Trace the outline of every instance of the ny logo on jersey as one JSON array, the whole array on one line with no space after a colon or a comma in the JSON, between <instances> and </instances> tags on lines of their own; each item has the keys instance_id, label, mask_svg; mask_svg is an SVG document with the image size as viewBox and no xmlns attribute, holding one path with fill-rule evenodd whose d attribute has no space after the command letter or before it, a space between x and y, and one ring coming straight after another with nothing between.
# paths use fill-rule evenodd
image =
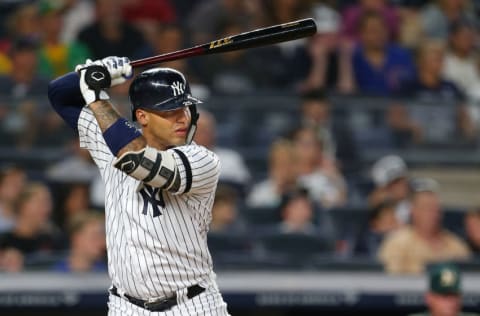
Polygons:
<instances>
[{"instance_id":1,"label":"ny logo on jersey","mask_svg":"<svg viewBox=\"0 0 480 316\"><path fill-rule=\"evenodd\" d=\"M148 206L149 202L152 207L153 211L153 217L156 217L163 214L160 211L160 207L165 207L165 203L163 198L162 191L158 188L154 188L150 186L146 185L143 188L140 192L144 201L142 214L147 215L148 210Z\"/></svg>"},{"instance_id":2,"label":"ny logo on jersey","mask_svg":"<svg viewBox=\"0 0 480 316\"><path fill-rule=\"evenodd\" d=\"M182 83L178 81L175 81L171 86L174 96L178 96L183 94L185 90L185 85Z\"/></svg>"}]
</instances>

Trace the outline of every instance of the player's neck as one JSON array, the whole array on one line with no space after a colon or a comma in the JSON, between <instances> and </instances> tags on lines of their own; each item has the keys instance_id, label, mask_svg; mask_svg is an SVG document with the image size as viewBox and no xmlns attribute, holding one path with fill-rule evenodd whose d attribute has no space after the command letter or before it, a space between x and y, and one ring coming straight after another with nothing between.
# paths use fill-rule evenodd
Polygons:
<instances>
[{"instance_id":1,"label":"player's neck","mask_svg":"<svg viewBox=\"0 0 480 316\"><path fill-rule=\"evenodd\" d=\"M165 144L163 141L156 137L154 137L151 135L147 133L144 133L144 136L149 147L152 147L158 150L165 150L169 148L168 144Z\"/></svg>"}]
</instances>

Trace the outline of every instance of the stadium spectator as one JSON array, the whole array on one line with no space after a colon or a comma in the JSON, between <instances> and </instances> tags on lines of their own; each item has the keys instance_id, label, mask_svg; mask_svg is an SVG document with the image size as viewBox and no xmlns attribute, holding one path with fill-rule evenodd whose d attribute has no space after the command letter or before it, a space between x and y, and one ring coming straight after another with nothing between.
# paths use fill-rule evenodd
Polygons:
<instances>
[{"instance_id":1,"label":"stadium spectator","mask_svg":"<svg viewBox=\"0 0 480 316\"><path fill-rule=\"evenodd\" d=\"M11 272L20 272L23 270L24 264L24 257L20 251L16 249L12 248L9 248L4 250L0 249L0 271Z\"/></svg>"},{"instance_id":2,"label":"stadium spectator","mask_svg":"<svg viewBox=\"0 0 480 316\"><path fill-rule=\"evenodd\" d=\"M270 147L268 161L268 178L261 181L253 185L247 198L247 205L250 207L268 207L270 208L279 207L282 199L282 196L294 188L296 184L296 177L294 165L296 161L292 144L290 141L283 139L277 139Z\"/></svg>"},{"instance_id":3,"label":"stadium spectator","mask_svg":"<svg viewBox=\"0 0 480 316\"><path fill-rule=\"evenodd\" d=\"M200 112L200 116L197 125L197 130L194 139L197 144L204 146L215 152L218 156L221 164L221 169L219 181L225 183L231 184L239 188L243 192L248 185L251 178L250 173L241 155L233 149L220 147L216 145L216 121L214 116L209 112L202 109Z\"/></svg>"},{"instance_id":4,"label":"stadium spectator","mask_svg":"<svg viewBox=\"0 0 480 316\"><path fill-rule=\"evenodd\" d=\"M31 38L37 38L38 34L38 14L37 5L34 3L21 3L16 6L11 4L11 8L0 13L4 18L1 22L5 21L3 26L6 28L4 36L0 36L0 74L4 75L12 73L13 67L9 52L17 39L26 37ZM5 5L7 4L3 3L1 4Z\"/></svg>"},{"instance_id":5,"label":"stadium spectator","mask_svg":"<svg viewBox=\"0 0 480 316\"><path fill-rule=\"evenodd\" d=\"M146 39L150 44L144 48L146 49L140 53L140 57L148 57L156 55L164 54L180 50L184 48L186 44L184 33L180 25L174 24L155 24L147 33ZM187 59L180 59L162 63L162 67L169 67L175 69L184 73L187 78L188 76L191 88L194 88L192 83L198 80L189 72Z\"/></svg>"},{"instance_id":6,"label":"stadium spectator","mask_svg":"<svg viewBox=\"0 0 480 316\"><path fill-rule=\"evenodd\" d=\"M63 21L63 14L66 7L66 2L62 0L41 0L39 3L39 10L40 20L39 27L41 39L41 44L39 48L39 73L48 78L54 78L71 71L73 71L76 65L84 62L89 56L89 51L85 45L75 41L67 42L62 42L61 37L61 33L64 26Z\"/></svg>"},{"instance_id":7,"label":"stadium spectator","mask_svg":"<svg viewBox=\"0 0 480 316\"><path fill-rule=\"evenodd\" d=\"M68 231L70 244L68 256L53 265L52 270L58 272L107 272L107 266L105 262L106 254L104 223L103 216L94 211L86 211L78 214L71 218L68 227Z\"/></svg>"},{"instance_id":8,"label":"stadium spectator","mask_svg":"<svg viewBox=\"0 0 480 316\"><path fill-rule=\"evenodd\" d=\"M39 148L43 147L60 148L67 148L74 138L74 132L67 128L57 113L47 108L38 118L38 124L34 139L32 143L33 146Z\"/></svg>"},{"instance_id":9,"label":"stadium spectator","mask_svg":"<svg viewBox=\"0 0 480 316\"><path fill-rule=\"evenodd\" d=\"M172 23L176 21L176 15L175 8L171 0L125 0L122 4L122 8L123 16L125 20L131 23L141 23L145 21L155 21L164 24Z\"/></svg>"},{"instance_id":10,"label":"stadium spectator","mask_svg":"<svg viewBox=\"0 0 480 316\"><path fill-rule=\"evenodd\" d=\"M236 190L227 185L220 184L217 188L213 206L212 209L212 219L210 225L209 233L227 233L232 234L245 232L246 228L245 224L240 217L238 206L239 202Z\"/></svg>"},{"instance_id":11,"label":"stadium spectator","mask_svg":"<svg viewBox=\"0 0 480 316\"><path fill-rule=\"evenodd\" d=\"M346 201L347 188L343 176L338 169L334 157L328 157L323 151L324 141L318 138L317 131L309 127L301 127L293 132L292 137L296 161L295 166L298 177L298 185L307 189L311 198L323 208L327 209L337 206L343 205Z\"/></svg>"},{"instance_id":12,"label":"stadium spectator","mask_svg":"<svg viewBox=\"0 0 480 316\"><path fill-rule=\"evenodd\" d=\"M444 41L445 42L448 40L449 26L454 23L461 21L466 21L473 24L476 23L476 17L473 11L469 9L468 0L457 0L453 1L449 0L436 0L425 6L421 13L421 19L423 32L426 38Z\"/></svg>"},{"instance_id":13,"label":"stadium spectator","mask_svg":"<svg viewBox=\"0 0 480 316\"><path fill-rule=\"evenodd\" d=\"M44 112L48 112L42 106L40 102L46 99L45 94L48 85L48 81L37 73L38 58L36 52L38 45L38 40L31 38L20 38L15 40L10 49L9 53L14 71L7 75L0 76L0 94L5 98L2 102L8 102L0 106L0 141L5 145L11 145L25 147L30 147L37 137L38 126Z\"/></svg>"},{"instance_id":14,"label":"stadium spectator","mask_svg":"<svg viewBox=\"0 0 480 316\"><path fill-rule=\"evenodd\" d=\"M464 22L459 22L454 24L450 27L448 51L445 56L443 70L443 75L446 80L449 80L456 84L471 100L480 100L480 94L479 90L480 86L480 74L478 68L478 59L475 50L475 44L476 32L472 25Z\"/></svg>"},{"instance_id":15,"label":"stadium spectator","mask_svg":"<svg viewBox=\"0 0 480 316\"><path fill-rule=\"evenodd\" d=\"M279 228L282 233L302 233L316 235L319 233L318 228L314 223L315 210L313 201L310 198L307 190L301 189L294 189L283 196L282 204L280 206L281 220Z\"/></svg>"},{"instance_id":16,"label":"stadium spectator","mask_svg":"<svg viewBox=\"0 0 480 316\"><path fill-rule=\"evenodd\" d=\"M15 225L15 203L26 185L27 178L25 170L18 166L12 165L3 167L0 171L0 233L10 231Z\"/></svg>"},{"instance_id":17,"label":"stadium spectator","mask_svg":"<svg viewBox=\"0 0 480 316\"><path fill-rule=\"evenodd\" d=\"M324 90L313 90L305 92L301 95L300 118L301 124L315 129L322 140L324 154L329 157L334 157L338 162L340 170L344 173L357 171L359 158L357 148L353 138L352 132L349 127L343 120L333 119L332 114L332 105L325 94Z\"/></svg>"},{"instance_id":18,"label":"stadium spectator","mask_svg":"<svg viewBox=\"0 0 480 316\"><path fill-rule=\"evenodd\" d=\"M415 314L411 314L410 316L478 316L478 314L468 313L462 312L462 296L461 271L457 265L450 263L441 263L430 266L428 273L428 291L426 292L424 297L428 310L427 312Z\"/></svg>"},{"instance_id":19,"label":"stadium spectator","mask_svg":"<svg viewBox=\"0 0 480 316\"><path fill-rule=\"evenodd\" d=\"M252 16L248 8L250 1L236 0L211 0L201 2L195 6L188 19L187 28L189 34L191 34L191 42L195 44L201 44L212 40L216 34L221 33L222 26L226 21L230 21L234 24L239 24L242 29L246 29L252 21L251 22Z\"/></svg>"},{"instance_id":20,"label":"stadium spectator","mask_svg":"<svg viewBox=\"0 0 480 316\"><path fill-rule=\"evenodd\" d=\"M404 83L415 78L415 68L414 63L410 54L407 50L389 42L385 21L382 16L377 13L371 12L366 12L360 17L358 28L360 32L360 41L353 54L352 58L355 81L358 92L363 93L387 96L401 89Z\"/></svg>"},{"instance_id":21,"label":"stadium spectator","mask_svg":"<svg viewBox=\"0 0 480 316\"><path fill-rule=\"evenodd\" d=\"M262 2L264 8L262 11L265 15L265 20L266 24L272 25L276 24L285 23L300 19L309 13L310 8L310 4L306 1L279 0L267 0Z\"/></svg>"},{"instance_id":22,"label":"stadium spectator","mask_svg":"<svg viewBox=\"0 0 480 316\"><path fill-rule=\"evenodd\" d=\"M415 106L408 109L408 120L413 121L416 125L421 127L421 141L423 144L453 142L457 143L470 141L474 137L475 130L465 105L465 99L464 95L454 83L445 79L442 75L444 60L445 49L442 43L435 41L428 41L423 43L419 50L417 61L418 67L418 75L416 79L406 84L400 93L405 97L409 98L410 102L415 102Z\"/></svg>"},{"instance_id":23,"label":"stadium spectator","mask_svg":"<svg viewBox=\"0 0 480 316\"><path fill-rule=\"evenodd\" d=\"M441 208L437 191L437 183L431 179L417 179L411 198L411 224L407 225L388 235L381 245L378 253L378 257L383 263L386 271L390 273L407 274L417 274L423 272L427 264L448 260L465 260L469 258L471 254L467 244L461 239L449 231L442 227L441 218Z\"/></svg>"},{"instance_id":24,"label":"stadium spectator","mask_svg":"<svg viewBox=\"0 0 480 316\"><path fill-rule=\"evenodd\" d=\"M279 208L281 221L278 225L278 232L282 234L303 234L312 236L324 241L328 244L333 246L335 242L335 233L329 213L318 210L317 206L310 196L307 190L301 187L296 187L282 197L282 201Z\"/></svg>"},{"instance_id":25,"label":"stadium spectator","mask_svg":"<svg viewBox=\"0 0 480 316\"><path fill-rule=\"evenodd\" d=\"M6 38L11 40L15 40L19 38L38 38L39 34L38 23L39 25L38 7L36 1L25 1L16 7L6 19L7 36Z\"/></svg>"},{"instance_id":26,"label":"stadium spectator","mask_svg":"<svg viewBox=\"0 0 480 316\"><path fill-rule=\"evenodd\" d=\"M54 198L55 206L53 215L53 219L56 225L66 231L68 230L68 224L71 220L73 218L80 213L86 212L90 206L89 185L88 183L75 182L65 183L66 182L64 182L52 187L55 188Z\"/></svg>"},{"instance_id":27,"label":"stadium spectator","mask_svg":"<svg viewBox=\"0 0 480 316\"><path fill-rule=\"evenodd\" d=\"M124 19L142 33L146 41L149 45L148 46L152 45L155 41L158 29L165 25L171 25L177 21L175 9L173 5L173 1L167 0L127 0L122 2L122 14ZM138 53L136 58L150 57L158 53L145 55L143 54L148 53L142 51ZM170 43L166 41L162 43L166 46L172 45L173 47L177 42ZM184 46L168 51L171 52L178 50ZM180 71L181 69L174 68Z\"/></svg>"},{"instance_id":28,"label":"stadium spectator","mask_svg":"<svg viewBox=\"0 0 480 316\"><path fill-rule=\"evenodd\" d=\"M13 71L8 75L0 76L0 92L3 96L7 96L18 99L24 98L28 96L44 94L47 88L48 81L37 73L38 59L36 53L39 46L39 42L37 39L30 37L20 37L13 42L9 52Z\"/></svg>"},{"instance_id":29,"label":"stadium spectator","mask_svg":"<svg viewBox=\"0 0 480 316\"><path fill-rule=\"evenodd\" d=\"M86 206L91 205L96 208L101 209L104 207L104 199L105 191L101 176L88 151L79 147L78 140L74 140L66 146L66 152L63 157L63 158L47 166L45 173L45 176L47 180L58 188L60 193L65 187L65 185L74 184L83 184L89 186L89 192L86 194L91 197ZM57 203L58 206L63 203Z\"/></svg>"},{"instance_id":30,"label":"stadium spectator","mask_svg":"<svg viewBox=\"0 0 480 316\"><path fill-rule=\"evenodd\" d=\"M390 131L390 140L392 148L399 148L401 149L422 144L424 136L422 123L412 119L408 109L405 104L400 101L396 100L389 105L385 114L385 120Z\"/></svg>"},{"instance_id":31,"label":"stadium spectator","mask_svg":"<svg viewBox=\"0 0 480 316\"><path fill-rule=\"evenodd\" d=\"M50 191L44 184L38 183L30 183L19 196L16 205L16 221L13 230L0 235L0 250L17 249L27 260L37 255L50 255L64 246L61 241L59 231L50 223L50 217L52 210L52 201Z\"/></svg>"},{"instance_id":32,"label":"stadium spectator","mask_svg":"<svg viewBox=\"0 0 480 316\"><path fill-rule=\"evenodd\" d=\"M370 206L374 207L386 200L391 200L394 204L395 214L398 220L402 223L407 223L410 219L410 206L409 199L410 191L408 169L405 162L401 157L394 155L389 155L382 157L374 163L371 172L375 188L369 195L368 200Z\"/></svg>"},{"instance_id":33,"label":"stadium spectator","mask_svg":"<svg viewBox=\"0 0 480 316\"><path fill-rule=\"evenodd\" d=\"M61 42L66 43L72 42L76 40L77 36L81 29L94 22L95 16L95 8L94 1L88 0L66 0L66 5L63 14L63 27L61 33Z\"/></svg>"},{"instance_id":34,"label":"stadium spectator","mask_svg":"<svg viewBox=\"0 0 480 316\"><path fill-rule=\"evenodd\" d=\"M94 163L94 162L87 150L80 148L78 140L73 140L69 144L67 153L64 154L61 160L51 163L46 169L45 176L50 182L57 183L91 183L95 178L100 176L98 169Z\"/></svg>"},{"instance_id":35,"label":"stadium spectator","mask_svg":"<svg viewBox=\"0 0 480 316\"><path fill-rule=\"evenodd\" d=\"M214 56L207 56L201 60L192 60L192 70L214 93L221 94L233 94L250 93L259 89L271 88L280 86L284 83L286 75L285 62L277 46L272 45L258 48L245 50L239 50L221 54ZM232 20L226 20L218 26L219 30L216 36L218 38L223 38L246 31L241 24Z\"/></svg>"},{"instance_id":36,"label":"stadium spectator","mask_svg":"<svg viewBox=\"0 0 480 316\"><path fill-rule=\"evenodd\" d=\"M348 7L342 12L342 28L341 32L343 37L346 37L352 40L358 40L361 36L358 26L363 15L368 12L373 12L380 16L385 23L386 37L393 41L397 40L400 24L400 16L397 8L389 4L388 1L382 0L361 0L355 4Z\"/></svg>"},{"instance_id":37,"label":"stadium spectator","mask_svg":"<svg viewBox=\"0 0 480 316\"><path fill-rule=\"evenodd\" d=\"M465 216L465 220L464 225L466 237L468 243L473 254L478 257L480 256L480 208L476 208L468 212Z\"/></svg>"},{"instance_id":38,"label":"stadium spectator","mask_svg":"<svg viewBox=\"0 0 480 316\"><path fill-rule=\"evenodd\" d=\"M422 29L422 25L420 9L428 0L403 0L398 3L397 1L397 7L399 11L401 20L399 27L399 33L397 39L398 43L403 47L411 51L415 51L415 50L424 39Z\"/></svg>"},{"instance_id":39,"label":"stadium spectator","mask_svg":"<svg viewBox=\"0 0 480 316\"><path fill-rule=\"evenodd\" d=\"M136 55L146 44L143 34L127 22L123 20L121 12L121 7L117 1L113 0L96 0L96 18L95 22L85 27L79 32L77 40L87 46L91 54L92 59L100 59L109 56L126 56L133 60Z\"/></svg>"},{"instance_id":40,"label":"stadium spectator","mask_svg":"<svg viewBox=\"0 0 480 316\"><path fill-rule=\"evenodd\" d=\"M368 224L355 240L354 251L354 255L368 256L373 258L376 257L378 250L386 235L401 227L402 224L397 217L395 213L396 202L388 199L382 202L381 202L369 211L368 218Z\"/></svg>"},{"instance_id":41,"label":"stadium spectator","mask_svg":"<svg viewBox=\"0 0 480 316\"><path fill-rule=\"evenodd\" d=\"M446 54L443 69L443 76L457 85L466 96L469 107L470 116L477 126L480 126L480 72L478 68L478 64L479 60L476 51L476 38L477 34L473 25L465 22L457 22L450 27L449 42L449 48Z\"/></svg>"},{"instance_id":42,"label":"stadium spectator","mask_svg":"<svg viewBox=\"0 0 480 316\"><path fill-rule=\"evenodd\" d=\"M319 89L324 89L335 90L342 93L351 93L354 89L354 82L352 64L352 56L354 45L351 41L339 39L339 25L340 23L338 13L333 9L325 5L318 5L313 11L317 26L317 33L308 39L306 44L298 47L291 59L291 64L289 74L294 83L296 89L302 92Z\"/></svg>"}]
</instances>

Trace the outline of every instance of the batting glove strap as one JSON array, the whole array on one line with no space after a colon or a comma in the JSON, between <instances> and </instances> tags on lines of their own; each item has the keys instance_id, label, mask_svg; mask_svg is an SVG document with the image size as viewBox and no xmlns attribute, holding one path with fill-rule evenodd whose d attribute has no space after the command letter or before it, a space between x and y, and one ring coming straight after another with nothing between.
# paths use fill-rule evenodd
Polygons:
<instances>
[{"instance_id":1,"label":"batting glove strap","mask_svg":"<svg viewBox=\"0 0 480 316\"><path fill-rule=\"evenodd\" d=\"M106 100L111 99L105 90L111 86L111 77L109 72L105 66L97 64L88 64L83 67L77 67L77 71L80 73L80 89L87 105L100 100Z\"/></svg>"}]
</instances>

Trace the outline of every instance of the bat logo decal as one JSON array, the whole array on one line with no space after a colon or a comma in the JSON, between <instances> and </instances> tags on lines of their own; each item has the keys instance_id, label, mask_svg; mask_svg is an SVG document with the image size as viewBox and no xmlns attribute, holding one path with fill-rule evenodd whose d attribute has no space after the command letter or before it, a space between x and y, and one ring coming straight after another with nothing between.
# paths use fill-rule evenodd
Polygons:
<instances>
[{"instance_id":1,"label":"bat logo decal","mask_svg":"<svg viewBox=\"0 0 480 316\"><path fill-rule=\"evenodd\" d=\"M210 45L209 49L217 48L231 43L234 41L230 38L232 37L228 37L226 38L225 38L217 40L211 42Z\"/></svg>"}]
</instances>

